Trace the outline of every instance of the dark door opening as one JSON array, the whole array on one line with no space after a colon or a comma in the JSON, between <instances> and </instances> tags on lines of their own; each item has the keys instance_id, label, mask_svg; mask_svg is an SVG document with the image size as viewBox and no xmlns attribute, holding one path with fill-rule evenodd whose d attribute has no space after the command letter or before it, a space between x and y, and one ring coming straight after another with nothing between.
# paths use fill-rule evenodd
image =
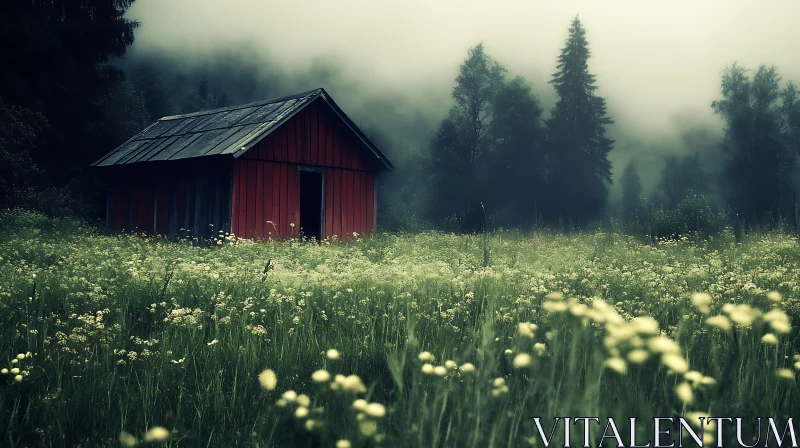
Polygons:
<instances>
[{"instance_id":1,"label":"dark door opening","mask_svg":"<svg viewBox=\"0 0 800 448\"><path fill-rule=\"evenodd\" d=\"M322 241L324 212L323 207L323 173L311 171L300 171L300 229L302 234L308 238L314 238L318 241Z\"/></svg>"}]
</instances>

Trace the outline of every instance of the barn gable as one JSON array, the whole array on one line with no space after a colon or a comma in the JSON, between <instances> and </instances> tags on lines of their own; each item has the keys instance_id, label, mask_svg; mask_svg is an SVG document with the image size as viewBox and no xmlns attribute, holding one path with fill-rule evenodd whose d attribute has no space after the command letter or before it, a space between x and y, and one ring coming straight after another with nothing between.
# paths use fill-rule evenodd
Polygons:
<instances>
[{"instance_id":1,"label":"barn gable","mask_svg":"<svg viewBox=\"0 0 800 448\"><path fill-rule=\"evenodd\" d=\"M334 235L343 240L352 239L353 233L368 234L375 231L375 172L381 169L377 159L367 156L362 142L344 125L335 112L323 100L316 100L300 111L274 132L262 139L233 164L232 232L247 238L296 237L300 229L301 203L298 193L301 189L301 172L293 166L309 167L324 173L325 192L323 236L330 237Z\"/></svg>"},{"instance_id":2,"label":"barn gable","mask_svg":"<svg viewBox=\"0 0 800 448\"><path fill-rule=\"evenodd\" d=\"M224 156L238 158L255 146L264 138L280 128L289 120L311 104L325 104L332 114L341 121L359 143L366 159L372 159L376 169L392 170L393 166L346 115L341 110L323 88L289 96L255 103L162 118L134 136L93 164L99 167L125 165L144 162L179 160L210 156Z\"/></svg>"}]
</instances>

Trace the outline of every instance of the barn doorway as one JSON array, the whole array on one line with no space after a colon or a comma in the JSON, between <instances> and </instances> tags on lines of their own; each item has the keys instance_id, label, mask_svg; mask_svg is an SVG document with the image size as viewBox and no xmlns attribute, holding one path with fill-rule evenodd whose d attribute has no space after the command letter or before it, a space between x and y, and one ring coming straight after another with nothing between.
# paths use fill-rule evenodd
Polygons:
<instances>
[{"instance_id":1,"label":"barn doorway","mask_svg":"<svg viewBox=\"0 0 800 448\"><path fill-rule=\"evenodd\" d=\"M314 238L318 241L322 240L323 231L324 209L324 173L318 171L300 170L300 229L302 234L308 238Z\"/></svg>"}]
</instances>

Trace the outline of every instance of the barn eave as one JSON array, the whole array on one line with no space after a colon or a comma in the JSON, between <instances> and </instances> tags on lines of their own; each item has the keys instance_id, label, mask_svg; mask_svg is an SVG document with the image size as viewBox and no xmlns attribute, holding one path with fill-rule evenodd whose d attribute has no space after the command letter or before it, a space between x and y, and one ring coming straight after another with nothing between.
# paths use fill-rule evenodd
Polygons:
<instances>
[{"instance_id":1,"label":"barn eave","mask_svg":"<svg viewBox=\"0 0 800 448\"><path fill-rule=\"evenodd\" d=\"M195 159L212 156L230 156L237 159L317 99L321 99L361 142L378 161L382 169L393 170L392 164L336 104L322 87L310 91L265 101L181 115L167 116L150 125L92 164L97 167L120 166L149 162ZM261 117L254 119L254 115Z\"/></svg>"}]
</instances>

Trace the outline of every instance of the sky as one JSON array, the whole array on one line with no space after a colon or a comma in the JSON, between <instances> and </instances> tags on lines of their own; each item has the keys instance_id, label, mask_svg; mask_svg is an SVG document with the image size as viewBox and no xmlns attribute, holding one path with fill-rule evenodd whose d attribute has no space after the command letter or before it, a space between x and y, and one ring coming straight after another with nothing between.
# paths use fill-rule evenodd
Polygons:
<instances>
[{"instance_id":1,"label":"sky","mask_svg":"<svg viewBox=\"0 0 800 448\"><path fill-rule=\"evenodd\" d=\"M760 64L775 65L784 79L800 82L800 59L796 50L800 37L800 1L678 0L657 2L637 0L569 1L509 0L487 1L417 0L387 1L317 0L313 1L225 0L136 0L126 16L141 22L134 46L136 53L158 52L190 65L222 52L241 52L256 62L250 69L282 73L284 77L306 79L309 83L335 80L335 86L323 85L346 112L353 108L378 120L404 121L407 127L427 127L418 139L425 141L452 104L450 94L460 64L471 46L483 41L488 54L508 68L510 75L526 77L548 110L554 103L554 92L548 83L571 21L577 14L584 25L592 53L588 70L597 76L598 94L607 98L608 110L615 122L608 134L618 142L611 156L616 174L622 171L627 160L634 159L646 169L665 152L691 152L691 141L711 141L719 137L724 123L712 113L711 102L719 97L721 71L735 62L754 71ZM392 114L362 106L383 98L393 98ZM309 77L307 73L319 71L320 67L335 67L335 76ZM401 144L422 144L412 139Z\"/></svg>"}]
</instances>

